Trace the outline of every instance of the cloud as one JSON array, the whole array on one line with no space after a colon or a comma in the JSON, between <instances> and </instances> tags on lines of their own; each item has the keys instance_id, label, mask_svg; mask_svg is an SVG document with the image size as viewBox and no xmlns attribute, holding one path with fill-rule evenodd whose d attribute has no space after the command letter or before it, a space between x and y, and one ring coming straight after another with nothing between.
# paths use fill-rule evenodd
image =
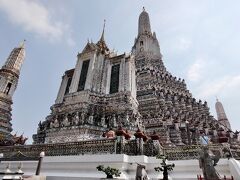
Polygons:
<instances>
[{"instance_id":1,"label":"cloud","mask_svg":"<svg viewBox=\"0 0 240 180\"><path fill-rule=\"evenodd\" d=\"M201 76L203 72L204 66L205 68L205 63L203 59L200 58L196 60L189 68L187 72L187 79L191 81L196 81L200 80L202 76Z\"/></svg>"},{"instance_id":2,"label":"cloud","mask_svg":"<svg viewBox=\"0 0 240 180\"><path fill-rule=\"evenodd\" d=\"M0 10L5 13L11 22L20 26L25 30L29 32L35 33L36 35L47 38L51 41L54 41L59 40L63 38L66 31L68 31L68 26L63 23L64 22L54 20L49 10L43 5L40 2L32 0L0 0ZM68 41L68 39L70 37L66 37ZM73 44L73 42L70 43Z\"/></svg>"},{"instance_id":3,"label":"cloud","mask_svg":"<svg viewBox=\"0 0 240 180\"><path fill-rule=\"evenodd\" d=\"M191 45L191 41L188 39L181 37L177 40L177 46L179 50L187 50Z\"/></svg>"},{"instance_id":4,"label":"cloud","mask_svg":"<svg viewBox=\"0 0 240 180\"><path fill-rule=\"evenodd\" d=\"M226 76L220 79L216 80L213 82L209 81L206 83L201 87L199 89L198 97L207 98L213 96L219 95L220 94L224 94L228 96L231 94L235 94L235 92L233 93L231 93L234 89L238 91L238 90L240 87L240 75L235 75L237 76Z\"/></svg>"}]
</instances>

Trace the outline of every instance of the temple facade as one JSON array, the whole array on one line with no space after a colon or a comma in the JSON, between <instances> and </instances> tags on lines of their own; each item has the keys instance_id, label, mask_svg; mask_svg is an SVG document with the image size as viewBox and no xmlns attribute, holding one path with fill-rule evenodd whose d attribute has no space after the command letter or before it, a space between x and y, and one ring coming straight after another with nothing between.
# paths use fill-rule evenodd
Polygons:
<instances>
[{"instance_id":1,"label":"temple facade","mask_svg":"<svg viewBox=\"0 0 240 180\"><path fill-rule=\"evenodd\" d=\"M19 137L10 135L12 131L12 127L11 120L12 120L11 113L12 109L11 106L13 102L12 103L12 98L17 86L20 74L21 67L24 61L25 57L25 53L24 42L17 47L12 50L10 54L5 63L0 70L0 145L10 145L15 144L15 139L19 140L24 137L19 138Z\"/></svg>"},{"instance_id":2,"label":"temple facade","mask_svg":"<svg viewBox=\"0 0 240 180\"><path fill-rule=\"evenodd\" d=\"M131 52L118 55L109 49L104 38L104 28L98 43L88 42L82 52L77 55L77 59L76 66L72 69L68 70L64 73L57 97L55 103L51 108L51 113L45 120L39 123L37 133L33 135L34 144L47 144L65 142L76 142L84 140L90 140L106 138L107 136L113 137L119 134L123 134L131 139L144 137L145 140L151 137L158 140L162 146L170 147L199 144L199 136L208 136L212 143L227 142L236 142L238 134L231 131L230 124L222 123L214 118L210 113L207 103L200 100L196 100L188 90L184 79L178 78L168 72L164 65L159 43L155 32L152 32L148 13L144 9L139 17L138 26L138 33L135 39Z\"/></svg>"},{"instance_id":3,"label":"temple facade","mask_svg":"<svg viewBox=\"0 0 240 180\"><path fill-rule=\"evenodd\" d=\"M117 55L110 51L107 46L104 39L104 28L100 40L96 43L88 42L82 52L77 55L77 62L75 68L67 71L62 78L62 82L57 97L55 104L51 107L52 113L47 117L45 121L39 123L38 133L33 136L34 143L54 143L61 142L78 141L90 139L94 139L102 137L103 133L110 128L116 128L120 124L133 130L137 125L141 126L140 115L138 112L138 103L136 97L136 88L135 65L134 56L130 54L125 54Z\"/></svg>"}]
</instances>

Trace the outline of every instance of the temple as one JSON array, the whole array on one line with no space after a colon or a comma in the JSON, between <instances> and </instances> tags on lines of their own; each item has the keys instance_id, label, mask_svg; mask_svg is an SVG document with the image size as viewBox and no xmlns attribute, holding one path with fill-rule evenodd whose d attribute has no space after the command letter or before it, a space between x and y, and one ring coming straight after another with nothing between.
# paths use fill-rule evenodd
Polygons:
<instances>
[{"instance_id":1,"label":"temple","mask_svg":"<svg viewBox=\"0 0 240 180\"><path fill-rule=\"evenodd\" d=\"M188 89L184 80L171 74L164 65L159 43L155 32L152 32L149 15L144 8L138 19L138 31L130 53L117 54L109 48L105 39L105 22L98 42L87 42L82 51L78 53L75 67L64 72L55 102L51 107L51 112L45 119L39 122L37 132L33 137L33 145L12 146L7 149L0 147L0 151L7 157L11 157L19 151L32 157L43 151L49 156L54 156L88 154L116 154L139 155L155 156L160 153L164 153L170 159L195 159L199 157L199 148L203 140L207 140L213 150L223 152L225 146L229 147L234 157L240 157L240 144L238 138L239 131L233 132L225 114L222 104L218 101L216 105L218 119L214 118L210 113L207 103L194 98ZM7 134L11 133L10 114L11 97L16 87L21 65L24 58L24 47L23 45L13 51L1 71L2 75L1 81L2 93L1 97L8 97L7 102L8 113L3 122L7 124L3 126ZM4 80L9 74L16 79L9 81ZM5 105L0 109L6 109Z\"/></svg>"},{"instance_id":2,"label":"temple","mask_svg":"<svg viewBox=\"0 0 240 180\"><path fill-rule=\"evenodd\" d=\"M144 136L149 137L157 135L162 146L171 147L195 144L199 144L199 138L202 134L210 137L212 143L217 143L228 140L227 136L234 137L231 131L230 124L225 124L226 120L222 117L224 111L221 105L217 105L217 110L221 115L221 119L216 120L209 112L209 108L206 102L199 101L194 98L187 88L184 79L178 78L174 76L165 68L162 57L158 40L155 32L152 33L149 15L144 8L139 17L138 26L138 32L133 45L131 53L118 55L109 49L104 37L104 26L102 34L98 42L88 42L82 52L77 55L77 60L76 65L73 69L67 70L62 78L62 82L54 105L51 108L51 113L43 122L39 122L37 134L33 135L34 144L42 144L66 142L73 142L85 140L91 140L104 138L106 133L111 129L116 132L118 128L122 128L128 132L128 135L133 135L136 131L141 131Z\"/></svg>"},{"instance_id":3,"label":"temple","mask_svg":"<svg viewBox=\"0 0 240 180\"><path fill-rule=\"evenodd\" d=\"M232 158L240 159L240 152L239 131L233 132L229 121L224 110L222 103L217 100L216 104L217 118L211 115L207 102L195 99L187 88L186 82L170 73L165 66L156 33L152 31L149 15L144 8L138 19L138 31L130 53L117 54L109 48L105 39L105 21L98 42L86 42L85 47L77 56L75 67L64 72L55 102L50 108L51 112L45 119L39 122L36 134L33 135L33 144L25 145L26 138L22 136L12 135L11 112L12 97L17 86L21 67L25 57L24 43L13 50L0 71L0 154L0 169L10 161L15 164L20 161L28 161L23 166L27 173L33 172L33 167L37 167L33 160L39 159L39 154L45 152L46 156L43 162L43 174L53 180L98 179L102 177L95 168L101 164L118 168L121 172L121 179L135 179L135 170L138 165L145 164L147 173L151 179L162 179L161 175L157 174L153 169L164 161L157 161L155 157L164 156L170 161L174 162L176 166L169 176L173 179L185 180L196 179L198 174L202 174L198 163L200 158L203 172L209 172L209 167L212 163L211 158L217 157L219 161L219 174L224 177L232 175L236 180L240 175L239 171L240 166L238 161ZM202 154L204 148L210 152Z\"/></svg>"}]
</instances>

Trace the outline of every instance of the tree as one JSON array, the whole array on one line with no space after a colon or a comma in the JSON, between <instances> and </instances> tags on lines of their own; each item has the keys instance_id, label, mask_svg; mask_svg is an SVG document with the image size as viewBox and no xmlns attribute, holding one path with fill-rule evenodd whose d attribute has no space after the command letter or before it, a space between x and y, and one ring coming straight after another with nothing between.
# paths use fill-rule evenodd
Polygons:
<instances>
[{"instance_id":1,"label":"tree","mask_svg":"<svg viewBox=\"0 0 240 180\"><path fill-rule=\"evenodd\" d=\"M113 176L119 177L121 173L119 170L119 169L109 167L109 166L106 168L105 169L103 165L100 165L95 168L99 171L100 171L104 172L107 176L107 178L113 178Z\"/></svg>"},{"instance_id":2,"label":"tree","mask_svg":"<svg viewBox=\"0 0 240 180\"><path fill-rule=\"evenodd\" d=\"M175 166L174 162L173 164L167 164L167 157L163 155L157 155L156 158L158 159L162 159L162 163L161 161L160 165L161 163L161 167L157 167L153 168L156 169L154 170L158 172L163 171L163 180L168 180L168 171L172 171Z\"/></svg>"}]
</instances>

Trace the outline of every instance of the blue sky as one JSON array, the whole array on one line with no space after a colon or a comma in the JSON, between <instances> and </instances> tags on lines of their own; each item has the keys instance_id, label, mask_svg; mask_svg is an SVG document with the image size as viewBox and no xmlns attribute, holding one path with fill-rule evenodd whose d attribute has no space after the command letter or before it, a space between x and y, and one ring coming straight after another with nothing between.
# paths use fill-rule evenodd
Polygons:
<instances>
[{"instance_id":1,"label":"blue sky","mask_svg":"<svg viewBox=\"0 0 240 180\"><path fill-rule=\"evenodd\" d=\"M240 25L239 21L240 17L240 1L234 0L230 3L223 0L204 0L200 1L184 0L111 0L88 0L84 1L72 0L0 0L0 64L4 63L11 50L19 44L22 40L26 38L26 58L22 69L18 87L14 95L13 116L13 132L23 133L31 139L32 134L36 132L38 122L44 119L50 112L50 107L55 101L63 72L75 66L77 53L83 49L88 39L96 42L100 37L104 19L106 19L105 39L110 49L114 49L121 53L130 51L137 33L138 17L144 5L150 16L152 31L156 32L167 69L174 75L186 79L188 88L197 99L207 100L212 114L216 117L214 107L217 96L223 104L233 130L240 129L239 111L240 107L240 97L239 93L240 83Z\"/></svg>"}]
</instances>

